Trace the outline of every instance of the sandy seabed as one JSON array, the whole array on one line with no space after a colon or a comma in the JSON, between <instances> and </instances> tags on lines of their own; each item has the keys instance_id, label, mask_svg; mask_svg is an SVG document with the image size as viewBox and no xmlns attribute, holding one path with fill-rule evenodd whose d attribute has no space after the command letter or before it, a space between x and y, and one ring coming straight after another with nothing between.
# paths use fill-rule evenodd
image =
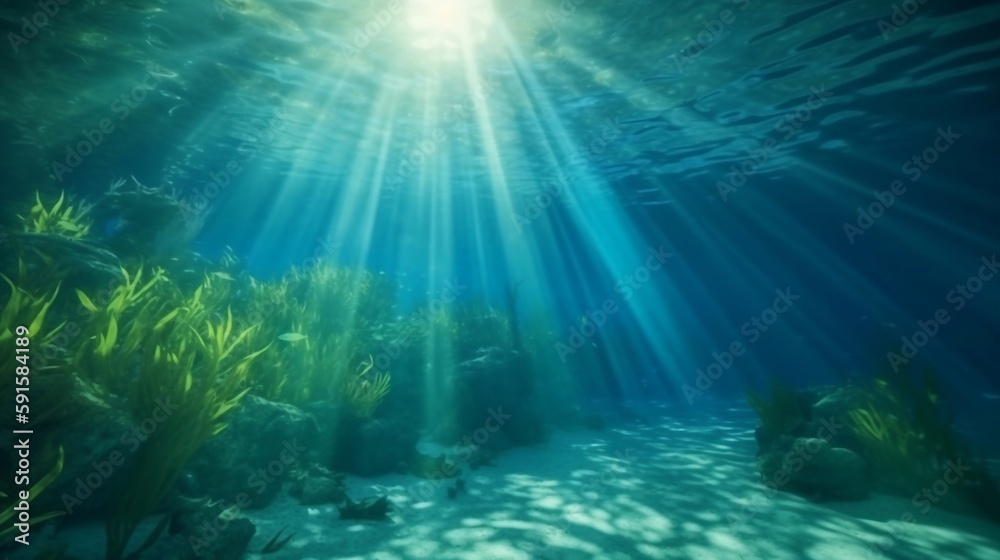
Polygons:
<instances>
[{"instance_id":1,"label":"sandy seabed","mask_svg":"<svg viewBox=\"0 0 1000 560\"><path fill-rule=\"evenodd\" d=\"M258 552L282 527L296 534L282 550L268 554L248 553L244 558L276 560L327 560L484 559L493 560L657 559L768 560L793 559L862 559L866 558L1000 560L1000 525L934 508L925 513L905 499L875 494L867 501L814 503L783 491L772 495L758 480L755 463L754 416L744 405L707 402L704 406L632 409L612 419L603 431L556 431L544 445L507 451L491 466L462 470L467 489L452 500L445 489L452 481L437 484L410 476L393 475L370 479L347 478L348 494L357 499L386 493L397 506L389 522L340 521L334 505L307 507L283 492L267 509L244 513L258 527L249 549ZM74 525L61 531L58 539L72 543L70 550L79 558L103 559L103 525ZM907 512L917 519L912 523L899 522ZM146 526L134 538L139 542Z\"/></svg>"}]
</instances>

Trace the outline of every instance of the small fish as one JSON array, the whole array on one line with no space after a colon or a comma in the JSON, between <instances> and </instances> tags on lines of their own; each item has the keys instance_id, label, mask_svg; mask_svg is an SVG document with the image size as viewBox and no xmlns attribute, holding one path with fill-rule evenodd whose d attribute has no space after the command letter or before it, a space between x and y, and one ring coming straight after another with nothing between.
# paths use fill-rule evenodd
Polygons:
<instances>
[{"instance_id":1,"label":"small fish","mask_svg":"<svg viewBox=\"0 0 1000 560\"><path fill-rule=\"evenodd\" d=\"M227 273L223 272L213 272L212 275L224 280L231 281L235 281L235 280L232 276Z\"/></svg>"},{"instance_id":2,"label":"small fish","mask_svg":"<svg viewBox=\"0 0 1000 560\"><path fill-rule=\"evenodd\" d=\"M285 333L278 336L279 339L285 341L290 342L294 342L306 339L308 336L298 333Z\"/></svg>"}]
</instances>

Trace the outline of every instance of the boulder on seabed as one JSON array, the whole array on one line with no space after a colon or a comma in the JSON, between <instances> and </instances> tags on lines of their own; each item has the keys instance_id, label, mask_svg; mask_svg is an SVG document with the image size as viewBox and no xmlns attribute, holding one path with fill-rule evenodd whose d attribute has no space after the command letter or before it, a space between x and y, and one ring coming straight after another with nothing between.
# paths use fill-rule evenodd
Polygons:
<instances>
[{"instance_id":1,"label":"boulder on seabed","mask_svg":"<svg viewBox=\"0 0 1000 560\"><path fill-rule=\"evenodd\" d=\"M816 438L797 438L791 446L791 450L782 457L781 468L773 475L773 482L780 485L781 471L787 476L787 483L790 489L808 497L820 499L847 500L861 500L868 497L870 485L866 461L860 455L846 448L832 447L827 440Z\"/></svg>"},{"instance_id":2,"label":"boulder on seabed","mask_svg":"<svg viewBox=\"0 0 1000 560\"><path fill-rule=\"evenodd\" d=\"M198 486L213 498L233 502L242 493L246 493L251 499L250 509L262 508L269 504L280 490L282 480L287 478L293 468L302 466L307 454L319 444L319 429L314 417L295 406L273 402L250 394L224 418L229 426L216 437L205 444L190 461L186 470L198 481Z\"/></svg>"}]
</instances>

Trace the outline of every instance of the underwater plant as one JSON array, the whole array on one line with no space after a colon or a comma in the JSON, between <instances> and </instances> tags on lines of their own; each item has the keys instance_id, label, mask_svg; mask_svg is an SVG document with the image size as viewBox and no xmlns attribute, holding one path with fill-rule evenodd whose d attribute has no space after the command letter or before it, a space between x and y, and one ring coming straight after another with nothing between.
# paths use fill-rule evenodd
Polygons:
<instances>
[{"instance_id":1,"label":"underwater plant","mask_svg":"<svg viewBox=\"0 0 1000 560\"><path fill-rule=\"evenodd\" d=\"M935 375L929 371L922 374L917 381L905 367L896 372L884 372L876 376L868 388L868 397L865 403L847 412L848 423L864 457L868 460L877 475L890 490L898 488L903 492L934 477L948 460L957 460L962 454L962 448L951 426L951 420L944 413L939 400L939 386Z\"/></svg>"},{"instance_id":2,"label":"underwater plant","mask_svg":"<svg viewBox=\"0 0 1000 560\"><path fill-rule=\"evenodd\" d=\"M172 316L168 313L164 319L165 309L171 306L173 302L150 291L165 278L162 269L155 270L151 279L143 283L143 272L141 268L133 274L122 268L124 282L111 291L106 304L99 306L86 294L78 289L76 295L81 305L91 313L82 332L81 343L77 346L72 364L100 390L121 394L126 390L128 368L132 366L132 360L145 342L149 331L159 331Z\"/></svg>"},{"instance_id":3,"label":"underwater plant","mask_svg":"<svg viewBox=\"0 0 1000 560\"><path fill-rule=\"evenodd\" d=\"M848 411L849 425L861 447L862 454L878 472L906 473L908 479L912 479L922 459L923 452L920 435L916 434L905 420L869 404L866 407Z\"/></svg>"},{"instance_id":4,"label":"underwater plant","mask_svg":"<svg viewBox=\"0 0 1000 560\"><path fill-rule=\"evenodd\" d=\"M360 370L357 375L347 380L343 395L345 402L356 415L362 418L370 418L390 390L391 379L388 373L379 371L373 374L369 374L374 365L374 359L369 355L369 362L360 364L358 368Z\"/></svg>"},{"instance_id":5,"label":"underwater plant","mask_svg":"<svg viewBox=\"0 0 1000 560\"><path fill-rule=\"evenodd\" d=\"M76 294L81 306L90 314L68 359L71 367L97 391L127 398L133 418L139 421L170 402L169 413L130 458L128 468L121 475L122 490L112 496L107 524L107 559L122 559L133 533L142 519L153 512L168 492L193 454L206 442L226 428L224 417L251 390L248 380L252 363L269 348L248 346L258 327L236 324L231 308L225 305L229 297L228 283L208 274L192 292L181 289L161 268L154 268L150 277L142 267L132 273L122 268L124 281L98 302L79 289ZM153 544L169 520L168 516L130 557L134 557Z\"/></svg>"},{"instance_id":6,"label":"underwater plant","mask_svg":"<svg viewBox=\"0 0 1000 560\"><path fill-rule=\"evenodd\" d=\"M143 518L152 513L170 489L191 457L203 444L226 428L224 417L249 391L247 380L251 365L268 347L252 351L241 349L253 332L253 326L236 333L231 309L220 321L206 320L196 307L176 309L159 320L151 330L147 330L140 364L129 394L134 417L143 418L165 402L173 402L173 410L135 453L121 491L113 497L107 525L107 560L121 559L133 533ZM139 553L152 544L168 523L170 516L166 517L140 548Z\"/></svg>"},{"instance_id":7,"label":"underwater plant","mask_svg":"<svg viewBox=\"0 0 1000 560\"><path fill-rule=\"evenodd\" d=\"M475 357L480 349L494 347L516 349L520 348L520 335L512 323L513 318L505 312L484 302L479 301L466 303L454 306L435 326L444 328L446 333L451 334L451 344L454 349L457 361L464 361ZM441 334L440 330L434 334Z\"/></svg>"},{"instance_id":8,"label":"underwater plant","mask_svg":"<svg viewBox=\"0 0 1000 560\"><path fill-rule=\"evenodd\" d=\"M41 199L40 193L36 191L35 196L35 203L26 216L18 216L22 221L24 232L30 233L53 234L73 238L83 238L89 233L93 220L90 215L92 206L82 204L74 206L65 204L65 193L61 192L59 198L52 206L47 208Z\"/></svg>"},{"instance_id":9,"label":"underwater plant","mask_svg":"<svg viewBox=\"0 0 1000 560\"><path fill-rule=\"evenodd\" d=\"M380 346L392 321L393 291L391 284L370 273L339 268L323 263L307 269L294 269L277 282L251 281L246 292L237 304L238 313L261 326L253 335L252 344L275 344L254 366L250 381L256 394L270 400L295 404L324 400L342 401L345 397L344 390L366 390L361 381L352 385L357 370L352 367ZM387 379L374 379L376 388ZM294 372L294 382L289 378Z\"/></svg>"},{"instance_id":10,"label":"underwater plant","mask_svg":"<svg viewBox=\"0 0 1000 560\"><path fill-rule=\"evenodd\" d=\"M50 345L63 327L65 322L53 328L44 328L46 318L59 292L59 286L51 293L41 297L35 297L22 289L6 276L0 275L9 288L11 293L0 315L0 347L13 348L16 338L30 335L33 347L40 348ZM9 391L14 384L14 376L7 372L15 372L18 365L27 369L30 356L19 359L17 352L7 352L0 359L0 366L6 374L0 377L0 390ZM23 332L18 332L20 326Z\"/></svg>"},{"instance_id":11,"label":"underwater plant","mask_svg":"<svg viewBox=\"0 0 1000 560\"><path fill-rule=\"evenodd\" d=\"M772 378L770 386L770 398L748 390L745 396L750 405L756 413L762 424L762 435L766 438L771 438L784 434L790 434L806 420L797 392L775 378Z\"/></svg>"}]
</instances>

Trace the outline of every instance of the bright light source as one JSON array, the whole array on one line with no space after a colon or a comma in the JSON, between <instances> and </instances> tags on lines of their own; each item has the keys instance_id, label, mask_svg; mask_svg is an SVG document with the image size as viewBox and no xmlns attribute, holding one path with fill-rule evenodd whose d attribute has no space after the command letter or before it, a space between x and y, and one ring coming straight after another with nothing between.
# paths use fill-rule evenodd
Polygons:
<instances>
[{"instance_id":1,"label":"bright light source","mask_svg":"<svg viewBox=\"0 0 1000 560\"><path fill-rule=\"evenodd\" d=\"M439 46L455 46L470 39L475 40L492 21L492 10L490 2L485 0L411 0L406 9L410 12L409 23L418 37L413 43L417 48L427 49Z\"/></svg>"}]
</instances>

